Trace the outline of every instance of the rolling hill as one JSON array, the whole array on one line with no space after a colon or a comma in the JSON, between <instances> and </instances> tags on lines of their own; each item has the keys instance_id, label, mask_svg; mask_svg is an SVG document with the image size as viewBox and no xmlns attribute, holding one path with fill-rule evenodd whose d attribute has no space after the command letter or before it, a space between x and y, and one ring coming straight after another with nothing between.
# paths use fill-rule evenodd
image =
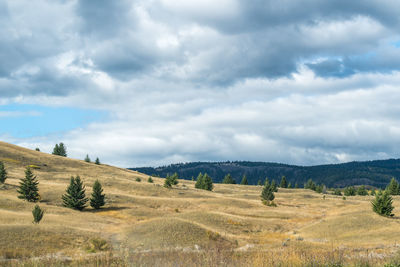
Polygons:
<instances>
[{"instance_id":1,"label":"rolling hill","mask_svg":"<svg viewBox=\"0 0 400 267\"><path fill-rule=\"evenodd\" d=\"M344 266L366 262L371 266L397 260L400 217L388 218L379 216L372 212L370 202L373 196L356 196L345 199L332 195L322 195L306 189L280 189L275 196L276 207L264 206L260 200L261 186L215 184L213 192L195 189L193 181L182 180L170 189L163 187L164 179L153 177L154 183L147 182L148 175L107 165L97 165L78 160L47 154L0 142L0 161L4 162L9 175L4 184L0 184L0 266L305 266ZM93 182L97 179L102 183L106 197L106 206L98 211L89 207L80 212L62 206L61 196L65 191L71 175L80 175L86 187L86 194L90 195ZM20 179L24 177L24 169L30 165L38 178L41 197L39 204L45 211L44 218L38 225L32 224L32 209L35 204L18 199L16 190ZM400 197L394 196L394 207L400 207Z\"/></svg>"},{"instance_id":2,"label":"rolling hill","mask_svg":"<svg viewBox=\"0 0 400 267\"><path fill-rule=\"evenodd\" d=\"M322 183L330 187L343 187L351 185L370 185L380 188L384 188L389 182L392 177L400 178L400 159L389 159L387 160L381 160L335 164L311 166L299 166L275 163L242 161L228 162L198 162L174 164L155 168L149 167L129 168L144 173L164 177L169 174L178 173L180 177L187 179L196 178L199 172L206 173L210 175L215 182L221 182L224 176L230 173L239 184L243 175L246 175L250 184L256 185L259 179L264 181L266 177L279 181L283 175L293 184L298 183L301 187L309 178L318 183Z\"/></svg>"}]
</instances>

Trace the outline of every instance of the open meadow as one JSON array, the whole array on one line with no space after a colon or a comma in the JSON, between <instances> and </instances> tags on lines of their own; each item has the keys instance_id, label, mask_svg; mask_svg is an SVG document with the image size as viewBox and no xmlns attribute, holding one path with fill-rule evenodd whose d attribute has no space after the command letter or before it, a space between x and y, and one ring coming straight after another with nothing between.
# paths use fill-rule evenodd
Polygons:
<instances>
[{"instance_id":1,"label":"open meadow","mask_svg":"<svg viewBox=\"0 0 400 267\"><path fill-rule=\"evenodd\" d=\"M372 196L354 196L345 198L328 194L324 195L303 189L279 189L275 199L276 207L265 206L260 200L261 186L215 184L212 192L196 189L193 181L181 180L171 189L163 187L164 179L153 177L154 183L147 182L149 176L137 172L106 165L100 165L35 151L0 142L0 159L6 166L8 177L4 185L0 185L0 265L10 266L41 266L45 265L100 266L343 266L383 266L388 263L396 263L400 246L400 196L394 196L395 218L385 218L372 212L371 205ZM61 197L64 193L72 175L80 175L86 186L86 195L90 196L94 182L97 178L103 186L106 197L106 206L98 211L87 206L82 212L63 207ZM32 223L32 210L35 204L18 199L16 190L20 179L24 177L25 168L30 165L38 179L41 198L39 204L45 212L42 222L36 225Z\"/></svg>"}]
</instances>

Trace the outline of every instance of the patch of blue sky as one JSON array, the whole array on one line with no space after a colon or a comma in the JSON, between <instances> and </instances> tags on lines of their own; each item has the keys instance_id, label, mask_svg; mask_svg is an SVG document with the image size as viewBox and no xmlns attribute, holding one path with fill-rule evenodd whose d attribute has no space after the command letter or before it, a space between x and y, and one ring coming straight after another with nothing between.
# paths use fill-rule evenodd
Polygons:
<instances>
[{"instance_id":1,"label":"patch of blue sky","mask_svg":"<svg viewBox=\"0 0 400 267\"><path fill-rule=\"evenodd\" d=\"M400 40L393 43L393 44L395 47L399 47L400 49Z\"/></svg>"},{"instance_id":2,"label":"patch of blue sky","mask_svg":"<svg viewBox=\"0 0 400 267\"><path fill-rule=\"evenodd\" d=\"M9 135L16 138L24 138L45 136L50 134L63 133L78 128L82 128L90 123L103 121L107 119L108 113L104 111L65 107L52 107L36 105L14 104L10 104L6 105L0 105L0 135Z\"/></svg>"}]
</instances>

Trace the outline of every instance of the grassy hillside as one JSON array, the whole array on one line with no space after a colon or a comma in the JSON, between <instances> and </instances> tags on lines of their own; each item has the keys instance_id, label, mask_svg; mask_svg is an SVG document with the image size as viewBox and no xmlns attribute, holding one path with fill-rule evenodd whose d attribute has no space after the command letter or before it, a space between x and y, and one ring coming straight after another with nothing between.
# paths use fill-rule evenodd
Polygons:
<instances>
[{"instance_id":1,"label":"grassy hillside","mask_svg":"<svg viewBox=\"0 0 400 267\"><path fill-rule=\"evenodd\" d=\"M261 186L249 186L216 184L213 192L195 189L192 181L180 180L178 185L171 189L163 188L163 178L154 178L154 185L147 182L147 175L106 165L99 165L30 150L0 142L0 161L4 162L9 173L5 186L0 184L0 265L67 265L114 266L302 266L309 263L313 266L325 266L329 263L349 265L367 262L374 266L397 259L400 220L398 216L391 219L378 216L371 211L370 202L373 197L365 196L348 197L345 201L340 197L329 195L324 196L305 189L281 189L276 195L277 207L268 207L262 204L259 197ZM67 186L71 175L81 175L89 196L94 179L99 179L107 196L107 205L98 212L88 208L81 212L66 208L61 205L61 197ZM41 199L39 204L46 212L40 225L32 224L32 209L34 204L17 199L16 187L27 165L35 165L34 174L38 176ZM400 199L395 196L394 205L400 208ZM141 183L135 180L141 178Z\"/></svg>"},{"instance_id":2,"label":"grassy hillside","mask_svg":"<svg viewBox=\"0 0 400 267\"><path fill-rule=\"evenodd\" d=\"M313 166L300 166L274 163L237 161L238 162L196 162L180 164L176 164L155 168L150 167L136 168L131 169L151 175L157 175L164 177L168 174L172 174L176 172L183 178L190 179L197 176L199 172L206 173L210 175L216 182L221 182L226 174L230 173L239 184L244 174L251 184L257 185L258 180L264 181L266 177L279 181L283 175L293 184L297 183L301 186L310 178L318 183L322 183L330 187L343 187L351 185L369 185L382 188L386 186L392 177L400 178L400 159L390 159L388 160L382 160L359 162L352 162L340 164L321 165Z\"/></svg>"}]
</instances>

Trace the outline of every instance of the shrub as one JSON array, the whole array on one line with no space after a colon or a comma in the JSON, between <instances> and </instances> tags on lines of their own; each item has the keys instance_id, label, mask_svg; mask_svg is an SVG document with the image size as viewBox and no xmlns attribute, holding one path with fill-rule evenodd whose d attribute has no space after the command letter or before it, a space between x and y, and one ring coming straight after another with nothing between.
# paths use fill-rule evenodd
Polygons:
<instances>
[{"instance_id":1,"label":"shrub","mask_svg":"<svg viewBox=\"0 0 400 267\"><path fill-rule=\"evenodd\" d=\"M167 176L164 183L164 187L169 188L170 188L174 185L177 185L178 183L178 174L176 173L175 172L172 176L168 175Z\"/></svg>"},{"instance_id":2,"label":"shrub","mask_svg":"<svg viewBox=\"0 0 400 267\"><path fill-rule=\"evenodd\" d=\"M141 178L138 177L136 178L135 179L136 182L141 182Z\"/></svg>"},{"instance_id":3,"label":"shrub","mask_svg":"<svg viewBox=\"0 0 400 267\"><path fill-rule=\"evenodd\" d=\"M67 207L79 210L83 210L86 206L86 203L88 200L85 195L85 187L82 182L79 176L75 176L77 178L71 177L70 181L70 185L67 187L66 192L67 193L62 196L63 204L66 208Z\"/></svg>"},{"instance_id":4,"label":"shrub","mask_svg":"<svg viewBox=\"0 0 400 267\"><path fill-rule=\"evenodd\" d=\"M199 174L195 185L195 188L200 189L211 191L213 190L213 182L210 176L207 176L209 175L205 173L203 176L200 172Z\"/></svg>"},{"instance_id":5,"label":"shrub","mask_svg":"<svg viewBox=\"0 0 400 267\"><path fill-rule=\"evenodd\" d=\"M41 220L43 218L44 212L39 206L40 205L35 205L34 209L32 210L33 218L33 223L38 224Z\"/></svg>"},{"instance_id":6,"label":"shrub","mask_svg":"<svg viewBox=\"0 0 400 267\"><path fill-rule=\"evenodd\" d=\"M103 194L103 190L101 185L99 181L97 180L96 180L93 186L93 190L90 201L90 206L95 209L99 209L101 207L105 205L105 194Z\"/></svg>"},{"instance_id":7,"label":"shrub","mask_svg":"<svg viewBox=\"0 0 400 267\"><path fill-rule=\"evenodd\" d=\"M382 192L383 191L379 191L376 195L374 200L371 202L373 211L380 215L390 217L394 216L394 214L392 214L392 212L394 208L392 204L393 202L390 192L386 191Z\"/></svg>"},{"instance_id":8,"label":"shrub","mask_svg":"<svg viewBox=\"0 0 400 267\"><path fill-rule=\"evenodd\" d=\"M313 181L312 179L309 179L305 185L304 186L305 189L309 189L315 191L316 189L316 185Z\"/></svg>"},{"instance_id":9,"label":"shrub","mask_svg":"<svg viewBox=\"0 0 400 267\"><path fill-rule=\"evenodd\" d=\"M38 192L38 186L39 182L37 181L37 177L33 175L32 171L28 166L25 171L25 178L20 180L20 184L18 189L17 191L19 194L18 198L28 200L26 201L33 202L37 202L40 198L40 196Z\"/></svg>"},{"instance_id":10,"label":"shrub","mask_svg":"<svg viewBox=\"0 0 400 267\"><path fill-rule=\"evenodd\" d=\"M148 183L153 183L154 182L152 178L153 177L149 177L148 179Z\"/></svg>"}]
</instances>

